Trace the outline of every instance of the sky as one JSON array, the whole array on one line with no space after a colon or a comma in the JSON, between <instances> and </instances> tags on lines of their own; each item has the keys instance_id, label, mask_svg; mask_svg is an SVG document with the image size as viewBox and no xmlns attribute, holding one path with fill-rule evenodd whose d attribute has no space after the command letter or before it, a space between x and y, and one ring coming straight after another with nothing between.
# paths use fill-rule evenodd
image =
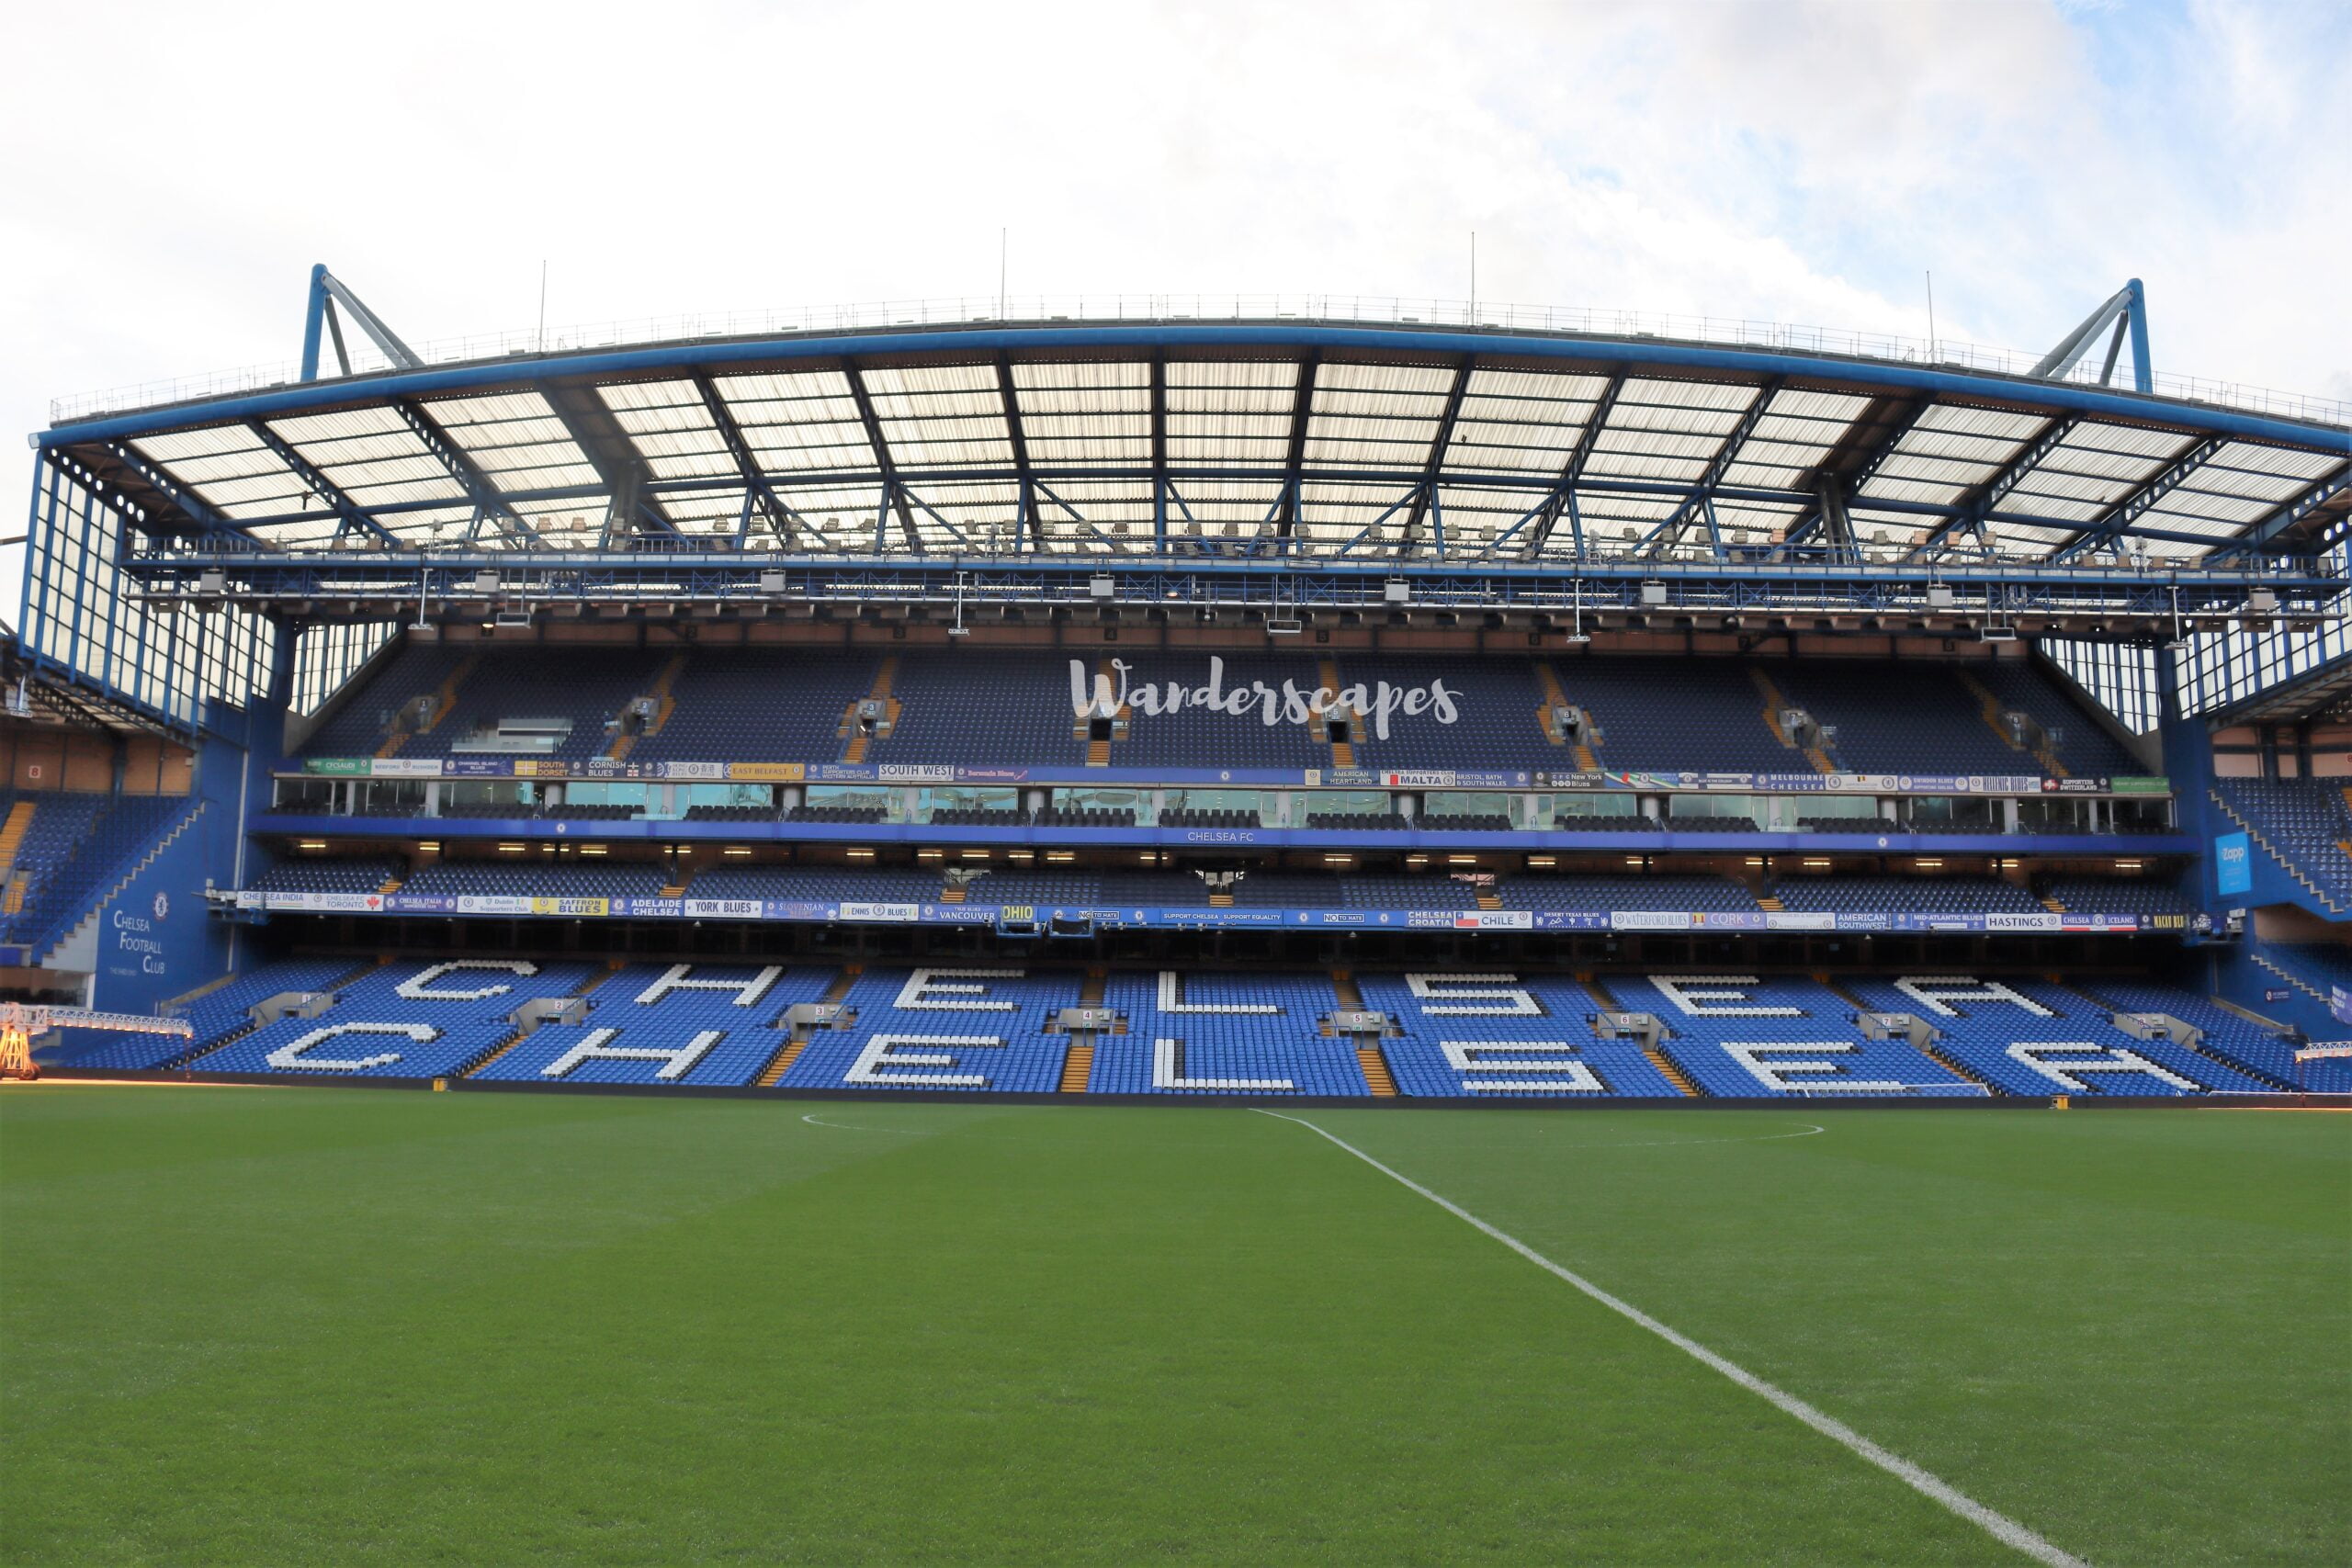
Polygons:
<instances>
[{"instance_id":1,"label":"sky","mask_svg":"<svg viewBox=\"0 0 2352 1568\"><path fill-rule=\"evenodd\" d=\"M996 292L1001 234L1013 294L1231 291L1463 298L1474 231L1482 299L1774 321L1927 337L1928 272L1941 338L2041 352L2131 276L2145 280L2157 369L2352 400L2352 143L2339 94L2352 72L2352 6L2342 4L1550 4L1017 5L520 4L0 6L0 56L17 62L0 118L0 419L39 431L57 396L294 358L310 264L323 260L411 342L532 327L546 265L548 324ZM19 548L0 552L0 604L14 611ZM0 468L28 486L28 451Z\"/></svg>"}]
</instances>

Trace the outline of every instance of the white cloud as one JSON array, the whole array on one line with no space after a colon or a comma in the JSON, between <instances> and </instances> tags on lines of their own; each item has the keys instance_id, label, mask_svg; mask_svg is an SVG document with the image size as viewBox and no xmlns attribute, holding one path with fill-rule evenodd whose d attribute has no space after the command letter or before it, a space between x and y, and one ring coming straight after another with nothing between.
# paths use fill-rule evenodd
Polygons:
<instances>
[{"instance_id":1,"label":"white cloud","mask_svg":"<svg viewBox=\"0 0 2352 1568\"><path fill-rule=\"evenodd\" d=\"M0 25L9 58L56 63L19 74L0 111L0 167L13 197L0 218L0 417L36 429L52 395L292 355L307 265L326 259L413 339L527 325L547 257L554 322L993 290L999 225L1010 225L1014 291L1278 290L1461 297L1475 228L1485 299L1751 317L1924 335L1921 272L1934 267L1943 335L2040 349L2133 272L2149 283L2159 367L2352 397L2341 273L2352 170L2332 92L2352 65L2352 22L2329 6L2109 12L2043 5L1449 6L555 6L11 8Z\"/></svg>"}]
</instances>

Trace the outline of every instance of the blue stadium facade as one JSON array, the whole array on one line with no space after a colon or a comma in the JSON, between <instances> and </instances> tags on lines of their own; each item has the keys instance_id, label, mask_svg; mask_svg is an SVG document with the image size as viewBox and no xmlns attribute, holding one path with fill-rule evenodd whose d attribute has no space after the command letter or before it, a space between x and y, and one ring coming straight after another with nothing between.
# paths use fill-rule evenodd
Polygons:
<instances>
[{"instance_id":1,"label":"blue stadium facade","mask_svg":"<svg viewBox=\"0 0 2352 1568\"><path fill-rule=\"evenodd\" d=\"M917 319L460 357L418 355L322 269L302 370L283 382L75 410L38 436L24 632L13 649L0 947L16 996L187 1018L194 1038L71 1031L41 1052L49 1067L707 1091L1350 1098L1561 1103L1647 1099L2170 1097L2352 1091L2352 658L2345 614L2352 444L2342 408L2156 382L2136 287L2035 367L1956 366L1887 346L1645 337L1488 311L1147 310L1117 319Z\"/></svg>"}]
</instances>

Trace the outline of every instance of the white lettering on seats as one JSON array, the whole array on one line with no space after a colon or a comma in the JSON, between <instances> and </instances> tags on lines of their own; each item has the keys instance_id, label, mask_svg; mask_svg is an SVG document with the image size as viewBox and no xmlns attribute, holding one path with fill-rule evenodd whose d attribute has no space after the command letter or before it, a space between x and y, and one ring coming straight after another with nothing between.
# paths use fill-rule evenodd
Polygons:
<instances>
[{"instance_id":1,"label":"white lettering on seats","mask_svg":"<svg viewBox=\"0 0 2352 1568\"><path fill-rule=\"evenodd\" d=\"M1295 1082L1285 1079L1193 1078L1184 1076L1179 1041L1160 1037L1153 1042L1153 1086L1155 1089L1204 1089L1235 1092L1295 1092Z\"/></svg>"},{"instance_id":2,"label":"white lettering on seats","mask_svg":"<svg viewBox=\"0 0 2352 1568\"><path fill-rule=\"evenodd\" d=\"M537 964L525 961L477 960L469 959L446 962L431 965L396 987L396 994L406 999L477 1000L503 994L514 988L508 983L469 989L431 989L434 981L459 970L492 971L523 976L537 975Z\"/></svg>"},{"instance_id":3,"label":"white lettering on seats","mask_svg":"<svg viewBox=\"0 0 2352 1568\"><path fill-rule=\"evenodd\" d=\"M685 1046L674 1048L611 1046L605 1043L619 1033L618 1028L607 1027L594 1030L541 1071L544 1077L561 1078L585 1060L659 1061L665 1064L655 1075L657 1081L674 1081L684 1077L724 1035L724 1031L707 1030L696 1033Z\"/></svg>"},{"instance_id":4,"label":"white lettering on seats","mask_svg":"<svg viewBox=\"0 0 2352 1568\"><path fill-rule=\"evenodd\" d=\"M1586 1062L1566 1058L1578 1048L1573 1043L1543 1041L1440 1041L1440 1047L1452 1066L1462 1074L1552 1074L1559 1077L1508 1078L1464 1077L1460 1087L1466 1092L1541 1094L1553 1093L1609 1093L1607 1087Z\"/></svg>"},{"instance_id":5,"label":"white lettering on seats","mask_svg":"<svg viewBox=\"0 0 2352 1568\"><path fill-rule=\"evenodd\" d=\"M1170 1013L1270 1015L1282 1013L1282 1008L1273 1004L1218 1003L1189 1003L1182 1000L1182 983L1178 972L1162 970L1159 975L1157 1008L1160 1013Z\"/></svg>"},{"instance_id":6,"label":"white lettering on seats","mask_svg":"<svg viewBox=\"0 0 2352 1568\"><path fill-rule=\"evenodd\" d=\"M421 1045L439 1038L440 1030L422 1023L347 1022L325 1026L309 1032L270 1053L266 1061L273 1069L288 1070L358 1072L401 1061L401 1055L396 1052L354 1059L305 1058L303 1052L332 1038L351 1035L388 1035L402 1037Z\"/></svg>"},{"instance_id":7,"label":"white lettering on seats","mask_svg":"<svg viewBox=\"0 0 2352 1568\"><path fill-rule=\"evenodd\" d=\"M2204 1087L2165 1069L2130 1049L2087 1042L2026 1041L2011 1043L2007 1055L2073 1092L2094 1092L2076 1074L2143 1072L2186 1091L2200 1091ZM2086 1053L2093 1059L2043 1060L2046 1053Z\"/></svg>"},{"instance_id":8,"label":"white lettering on seats","mask_svg":"<svg viewBox=\"0 0 2352 1568\"><path fill-rule=\"evenodd\" d=\"M1405 976L1412 995L1425 1002L1420 1010L1428 1016L1538 1016L1542 1010L1531 993L1518 985L1518 976L1509 973L1417 973Z\"/></svg>"},{"instance_id":9,"label":"white lettering on seats","mask_svg":"<svg viewBox=\"0 0 2352 1568\"><path fill-rule=\"evenodd\" d=\"M1860 1048L1853 1043L1806 1041L1803 1042L1724 1042L1721 1048L1770 1089L1775 1092L1826 1091L1843 1093L1899 1093L1907 1087L1900 1082L1855 1079L1827 1079L1820 1076L1837 1074L1841 1064L1826 1060L1764 1060L1764 1053L1804 1052L1816 1057L1855 1052ZM1798 1081L1790 1075L1811 1075L1810 1081Z\"/></svg>"},{"instance_id":10,"label":"white lettering on seats","mask_svg":"<svg viewBox=\"0 0 2352 1568\"><path fill-rule=\"evenodd\" d=\"M652 1005L675 990L731 991L737 993L734 1006L747 1008L755 1005L784 972L782 966L766 966L749 980L691 978L692 964L681 964L673 966L635 998L637 1005Z\"/></svg>"},{"instance_id":11,"label":"white lettering on seats","mask_svg":"<svg viewBox=\"0 0 2352 1568\"><path fill-rule=\"evenodd\" d=\"M1709 1005L1717 1003L1751 1004L1754 998L1745 990L1696 987L1751 987L1759 983L1758 976L1725 974L1675 976L1649 976L1650 983L1686 1015L1700 1017L1805 1017L1804 1010L1793 1006Z\"/></svg>"},{"instance_id":12,"label":"white lettering on seats","mask_svg":"<svg viewBox=\"0 0 2352 1568\"><path fill-rule=\"evenodd\" d=\"M2037 1017L2055 1017L2053 1010L1998 982L1961 976L1899 976L1894 983L1896 988L1936 1015L1945 1017L1961 1016L1947 1002L1955 1001L2008 1002Z\"/></svg>"},{"instance_id":13,"label":"white lettering on seats","mask_svg":"<svg viewBox=\"0 0 2352 1568\"><path fill-rule=\"evenodd\" d=\"M899 1010L921 1010L1015 1011L1016 1003L1005 999L968 999L987 998L988 987L980 984L943 983L965 979L1019 979L1026 974L1023 968L918 968L911 973L893 1003Z\"/></svg>"},{"instance_id":14,"label":"white lettering on seats","mask_svg":"<svg viewBox=\"0 0 2352 1568\"><path fill-rule=\"evenodd\" d=\"M867 1041L844 1077L847 1083L876 1086L914 1085L952 1088L989 1088L989 1080L982 1075L896 1072L885 1072L887 1068L908 1066L956 1066L957 1063L951 1051L1001 1047L1004 1040L996 1037L901 1034L876 1034ZM904 1047L933 1047L924 1051L906 1051Z\"/></svg>"}]
</instances>

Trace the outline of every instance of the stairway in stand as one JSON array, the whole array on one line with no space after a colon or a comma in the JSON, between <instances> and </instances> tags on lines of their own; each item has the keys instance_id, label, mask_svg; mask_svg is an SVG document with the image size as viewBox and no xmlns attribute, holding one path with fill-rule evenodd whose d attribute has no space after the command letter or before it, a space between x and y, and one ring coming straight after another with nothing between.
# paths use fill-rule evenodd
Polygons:
<instances>
[{"instance_id":1,"label":"stairway in stand","mask_svg":"<svg viewBox=\"0 0 2352 1568\"><path fill-rule=\"evenodd\" d=\"M673 691L673 683L686 666L688 652L679 651L666 662L648 694L657 699L657 711L639 732L618 732L606 753L607 760L625 761L639 739L659 733L668 721L676 705Z\"/></svg>"},{"instance_id":2,"label":"stairway in stand","mask_svg":"<svg viewBox=\"0 0 2352 1568\"><path fill-rule=\"evenodd\" d=\"M864 762L866 759L870 738L858 723L858 709L865 700L883 704L884 715L880 727L884 732L895 727L900 711L900 703L891 694L898 661L897 655L883 658L872 688L859 703L854 703L844 715L839 733L848 739L841 761L852 763Z\"/></svg>"},{"instance_id":3,"label":"stairway in stand","mask_svg":"<svg viewBox=\"0 0 2352 1568\"><path fill-rule=\"evenodd\" d=\"M1350 769L1356 766L1352 742L1346 740L1329 741L1334 768ZM1320 660L1318 668L1322 685L1336 694L1341 688L1341 675L1336 659L1327 658ZM1321 725L1333 718L1345 718L1352 724L1361 722L1361 716L1335 706L1325 716L1309 715L1310 725Z\"/></svg>"},{"instance_id":4,"label":"stairway in stand","mask_svg":"<svg viewBox=\"0 0 2352 1568\"><path fill-rule=\"evenodd\" d=\"M755 1088L775 1088L806 1048L808 1041L787 1039L754 1080ZM836 1005L845 1000L862 971L862 965L851 964L844 966L820 998L821 1003Z\"/></svg>"},{"instance_id":5,"label":"stairway in stand","mask_svg":"<svg viewBox=\"0 0 2352 1568\"><path fill-rule=\"evenodd\" d=\"M36 810L36 803L29 799L20 799L12 805L5 822L0 824L0 879L6 879L15 869L15 863L24 838L33 819Z\"/></svg>"},{"instance_id":6,"label":"stairway in stand","mask_svg":"<svg viewBox=\"0 0 2352 1568\"><path fill-rule=\"evenodd\" d=\"M379 748L376 754L379 759L398 756L411 736L431 733L454 706L458 691L480 664L480 654L469 654L457 664L434 694L435 701L432 717L413 731L401 731L390 736Z\"/></svg>"}]
</instances>

